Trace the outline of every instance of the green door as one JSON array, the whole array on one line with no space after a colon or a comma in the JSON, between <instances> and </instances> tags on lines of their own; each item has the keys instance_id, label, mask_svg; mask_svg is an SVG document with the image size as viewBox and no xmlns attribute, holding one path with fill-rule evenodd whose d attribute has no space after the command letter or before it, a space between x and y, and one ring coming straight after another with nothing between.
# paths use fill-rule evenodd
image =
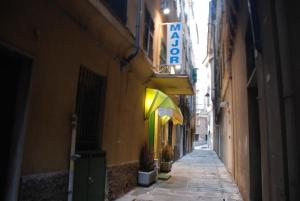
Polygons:
<instances>
[{"instance_id":1,"label":"green door","mask_svg":"<svg viewBox=\"0 0 300 201\"><path fill-rule=\"evenodd\" d=\"M105 154L96 153L98 154L92 153L84 153L86 154L81 154L81 158L75 160L74 182L73 193L73 201L103 201L105 194L105 171L106 173Z\"/></svg>"},{"instance_id":2,"label":"green door","mask_svg":"<svg viewBox=\"0 0 300 201\"><path fill-rule=\"evenodd\" d=\"M93 157L95 158L90 158L89 163L89 169L88 188L88 201L97 201L104 200L105 193L104 188L105 190L105 162L104 157Z\"/></svg>"},{"instance_id":3,"label":"green door","mask_svg":"<svg viewBox=\"0 0 300 201\"><path fill-rule=\"evenodd\" d=\"M88 163L89 159L87 158L80 158L75 160L74 178L73 193L73 201L84 201L89 199L87 199L88 195L88 187L87 183L88 173L88 167L89 169Z\"/></svg>"}]
</instances>

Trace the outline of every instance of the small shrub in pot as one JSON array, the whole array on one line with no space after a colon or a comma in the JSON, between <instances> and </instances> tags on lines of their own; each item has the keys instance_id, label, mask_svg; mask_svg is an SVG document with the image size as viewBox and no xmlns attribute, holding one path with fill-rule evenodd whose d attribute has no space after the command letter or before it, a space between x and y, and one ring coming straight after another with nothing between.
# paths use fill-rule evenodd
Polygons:
<instances>
[{"instance_id":1,"label":"small shrub in pot","mask_svg":"<svg viewBox=\"0 0 300 201\"><path fill-rule=\"evenodd\" d=\"M139 159L140 165L140 171L148 172L153 170L154 168L154 156L153 151L149 149L147 143L145 143L141 149L140 156L140 161Z\"/></svg>"},{"instance_id":2,"label":"small shrub in pot","mask_svg":"<svg viewBox=\"0 0 300 201\"><path fill-rule=\"evenodd\" d=\"M169 172L171 170L173 157L173 153L172 146L170 145L166 145L163 147L162 154L162 159L160 167L160 171L165 172Z\"/></svg>"},{"instance_id":3,"label":"small shrub in pot","mask_svg":"<svg viewBox=\"0 0 300 201\"><path fill-rule=\"evenodd\" d=\"M138 176L138 184L142 185L143 186L148 186L157 180L157 169L155 169L154 164L154 157L153 150L148 148L147 143L145 143L143 147L141 149L140 156L140 160Z\"/></svg>"}]
</instances>

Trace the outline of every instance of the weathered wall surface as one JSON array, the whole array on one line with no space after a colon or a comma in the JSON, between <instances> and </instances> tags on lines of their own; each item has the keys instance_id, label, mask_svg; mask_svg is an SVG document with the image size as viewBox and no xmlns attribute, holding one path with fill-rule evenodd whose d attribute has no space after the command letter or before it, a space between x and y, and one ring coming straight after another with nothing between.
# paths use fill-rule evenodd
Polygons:
<instances>
[{"instance_id":1,"label":"weathered wall surface","mask_svg":"<svg viewBox=\"0 0 300 201\"><path fill-rule=\"evenodd\" d=\"M107 86L103 143L103 149L108 152L108 163L115 163L130 160L137 159L137 147L127 151L126 155L121 149L132 147L127 144L138 145L144 132L143 110L144 87L129 71L120 71L118 62L114 60L114 55L106 51L90 37L88 31L82 31L76 23L53 4L46 5L41 3L36 3L35 6L9 5L14 12L2 12L2 22L1 39L13 46L21 49L34 57L32 80L32 92L30 100L29 121L25 148L23 173L28 174L35 172L39 172L66 169L68 165L68 157L71 131L70 122L70 117L73 111L76 99L78 74L80 65L83 65L99 74L107 77ZM110 149L119 142L118 150ZM128 115L131 115L134 121L129 121ZM121 142L119 138L123 138Z\"/></svg>"},{"instance_id":2,"label":"weathered wall surface","mask_svg":"<svg viewBox=\"0 0 300 201\"><path fill-rule=\"evenodd\" d=\"M221 101L225 104L221 107L220 118L220 124L216 125L216 129L215 138L214 146L225 165L234 177L237 183L245 201L249 201L249 137L248 122L247 77L246 65L245 46L245 32L247 21L247 6L245 3L241 3L236 17L237 23L234 36L234 40L232 49L227 48L230 42L228 33L229 33L227 17L229 9L223 17L223 25L221 28L221 39L219 48L222 53L219 62L220 62L221 90ZM230 56L230 51L232 51L232 56Z\"/></svg>"},{"instance_id":3,"label":"weathered wall surface","mask_svg":"<svg viewBox=\"0 0 300 201\"><path fill-rule=\"evenodd\" d=\"M110 166L108 167L107 176L107 189L106 198L109 200L114 200L119 197L119 196L128 192L134 187L136 186L138 174L138 170L139 166L138 162L130 162L130 163L115 165L117 166Z\"/></svg>"},{"instance_id":4,"label":"weathered wall surface","mask_svg":"<svg viewBox=\"0 0 300 201\"><path fill-rule=\"evenodd\" d=\"M255 41L247 42L254 45L256 49L253 60L251 62L251 46L248 50L250 55L246 59L245 42L246 30L249 16L246 1L226 1L225 10L229 11L224 13L226 23L231 23L230 37L224 36L233 47L228 48L233 53L229 60L224 62L230 67L232 78L232 95L225 93L221 101L229 101L232 119L234 160L233 174L245 201L256 200L255 196L267 201L297 200L297 189L299 189L299 155L299 136L297 132L298 125L296 120L298 115L299 83L297 76L299 71L296 67L299 59L299 51L295 51L299 46L299 40L297 40L299 33L298 26L296 29L296 9L293 4L282 0L273 1L250 1L251 11L254 20L253 24L249 24L249 32L255 35ZM221 125L215 125L216 130L215 135L214 147L222 159L228 168L228 150L231 146L227 139L230 128L226 111L223 108L220 119ZM247 96L247 59L249 59L249 69L255 68ZM217 24L217 29L222 28L221 34L228 31L222 23L220 28ZM223 51L223 44L218 44L217 50ZM221 60L220 69L222 75L224 65ZM253 117L253 113L259 113L259 117ZM255 158L256 154L260 155L261 159ZM261 188L262 196L257 190ZM223 81L221 89L225 88ZM219 76L217 71L216 78ZM258 107L254 104L258 103Z\"/></svg>"},{"instance_id":5,"label":"weathered wall surface","mask_svg":"<svg viewBox=\"0 0 300 201\"><path fill-rule=\"evenodd\" d=\"M48 173L60 171L68 171L71 136L71 114L75 111L75 106L80 64L102 76L107 77L103 130L102 149L106 152L107 164L111 167L120 167L117 165L131 162L137 163L139 156L140 146L145 139L147 132L144 119L144 102L145 90L144 79L137 76L135 72L131 71L132 66L128 66L124 69L120 70L120 55L128 43L124 42L118 46L114 46L109 49L104 45L106 41L98 40L92 33L92 28L81 23L84 19L76 19L82 16L72 16L56 3L51 1L43 2L33 0L25 2L12 1L1 3L0 22L2 26L0 33L0 41L27 54L34 58L32 69L32 91L30 95L28 121L23 161L22 174L28 183L24 183L23 189L34 189L39 183L34 186L30 179L36 179L27 176L39 174L43 179L38 181L44 182L50 189L55 187L50 185L56 177ZM120 172L118 168L109 168L109 178L111 179ZM131 178L136 178L133 173L137 168L135 163L132 167L126 167L131 174ZM142 64L140 59L134 62L140 68ZM134 181L123 181L131 187ZM131 53L132 47L128 45L127 54ZM63 180L61 185L67 185L67 181ZM135 24L129 19L130 25ZM129 15L132 19L136 15ZM143 23L144 17L140 16ZM92 25L92 21L86 24Z\"/></svg>"},{"instance_id":6,"label":"weathered wall surface","mask_svg":"<svg viewBox=\"0 0 300 201\"><path fill-rule=\"evenodd\" d=\"M235 179L237 183L245 201L249 201L249 136L248 113L247 85L246 57L245 52L245 33L247 22L247 15L248 15L246 2L241 5L241 9L238 16L238 23L236 36L233 54L231 63L232 67L233 103L233 112L234 134L234 140L235 164L234 171Z\"/></svg>"},{"instance_id":7,"label":"weathered wall surface","mask_svg":"<svg viewBox=\"0 0 300 201\"><path fill-rule=\"evenodd\" d=\"M234 138L233 133L232 111L232 106L233 108L232 101L232 100L231 80L227 80L228 84L227 83L227 88L224 96L224 100L223 101L228 103L228 105L226 108L222 108L221 119L221 130L222 128L221 137L221 142L219 143L223 144L219 147L221 148L220 152L220 156L222 159L225 165L231 174L234 174L234 156L233 149L234 151L233 142Z\"/></svg>"},{"instance_id":8,"label":"weathered wall surface","mask_svg":"<svg viewBox=\"0 0 300 201\"><path fill-rule=\"evenodd\" d=\"M275 201L280 200L294 200L290 198L295 197L295 187L300 184L297 178L297 174L293 174L288 168L295 167L292 161L299 161L297 157L290 152L290 148L295 150L294 143L290 144L286 142L291 139L292 131L288 120L292 120L293 114L289 113L287 118L283 112L291 111L289 107L293 107L286 97L294 98L294 95L289 96L290 90L294 91L294 86L290 87L288 83L291 79L288 74L292 72L289 68L291 64L288 64L289 60L289 54L284 44L290 38L282 38L282 34L289 29L283 27L286 25L294 26L285 22L286 18L290 13L289 9L284 11L285 5L280 1L275 2L269 1L264 2L259 2L257 7L258 17L260 21L259 27L261 36L261 50L259 55L261 59L258 70L259 95L261 99L260 104L260 114L262 161L262 178L263 194L263 199ZM289 183L289 177L293 177L294 184ZM299 41L294 38L293 42ZM289 163L287 158L292 159ZM292 193L289 199L289 193ZM294 54L295 58L299 58ZM295 137L293 141L298 139ZM290 188L292 191L288 192Z\"/></svg>"},{"instance_id":9,"label":"weathered wall surface","mask_svg":"<svg viewBox=\"0 0 300 201\"><path fill-rule=\"evenodd\" d=\"M25 151L24 166L23 170L24 174L62 169L66 169L68 157L71 131L70 122L71 115L74 110L77 90L77 83L80 64L107 78L103 148L107 153L108 164L133 160L137 159L137 146L144 138L145 125L144 120L144 102L145 87L142 81L135 73L130 71L130 67L121 72L116 49L116 54L102 46L101 41L96 41L87 29L83 27L56 4L51 2L43 3L33 0L24 4L15 2L7 3L3 7L1 14L1 21L2 27L0 35L2 41L34 57L32 80L32 90L30 106L28 128ZM152 11L155 20L160 20L157 12ZM128 19L128 25L131 29L134 19ZM132 14L136 10L130 7L132 12L128 17L135 18ZM148 9L157 9L157 3ZM140 16L142 24L144 18ZM52 149L54 144L57 149ZM126 154L122 151L126 148Z\"/></svg>"},{"instance_id":10,"label":"weathered wall surface","mask_svg":"<svg viewBox=\"0 0 300 201\"><path fill-rule=\"evenodd\" d=\"M25 175L22 179L21 193L19 194L20 200L25 201L40 201L41 199L45 200L60 201L67 200L67 192L68 176L68 172L66 171L62 171L58 172L54 172L46 174L38 174L26 176ZM43 193L42 197L39 193L36 192L43 192Z\"/></svg>"}]
</instances>

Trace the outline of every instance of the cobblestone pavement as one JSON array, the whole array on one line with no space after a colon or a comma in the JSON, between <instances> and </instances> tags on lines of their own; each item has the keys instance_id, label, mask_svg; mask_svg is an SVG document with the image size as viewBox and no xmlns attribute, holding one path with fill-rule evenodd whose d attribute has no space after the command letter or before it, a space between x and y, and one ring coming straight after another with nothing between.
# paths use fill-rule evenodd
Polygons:
<instances>
[{"instance_id":1,"label":"cobblestone pavement","mask_svg":"<svg viewBox=\"0 0 300 201\"><path fill-rule=\"evenodd\" d=\"M165 181L159 180L149 187L137 187L116 201L197 201L243 201L239 192L238 188L229 172L226 169L223 164L219 159L214 151L207 149L197 149L182 158L173 164L171 175L171 178Z\"/></svg>"}]
</instances>

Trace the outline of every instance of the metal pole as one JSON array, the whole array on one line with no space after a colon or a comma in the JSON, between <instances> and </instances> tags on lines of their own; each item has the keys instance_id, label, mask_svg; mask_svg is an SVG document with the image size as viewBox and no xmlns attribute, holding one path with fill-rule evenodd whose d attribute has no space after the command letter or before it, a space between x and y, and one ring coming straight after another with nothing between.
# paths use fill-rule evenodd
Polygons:
<instances>
[{"instance_id":1,"label":"metal pole","mask_svg":"<svg viewBox=\"0 0 300 201\"><path fill-rule=\"evenodd\" d=\"M74 169L74 161L77 157L75 155L76 138L77 120L77 115L73 113L71 122L72 128L71 144L70 155L69 173L68 194L68 201L72 201L73 197L73 193Z\"/></svg>"}]
</instances>

